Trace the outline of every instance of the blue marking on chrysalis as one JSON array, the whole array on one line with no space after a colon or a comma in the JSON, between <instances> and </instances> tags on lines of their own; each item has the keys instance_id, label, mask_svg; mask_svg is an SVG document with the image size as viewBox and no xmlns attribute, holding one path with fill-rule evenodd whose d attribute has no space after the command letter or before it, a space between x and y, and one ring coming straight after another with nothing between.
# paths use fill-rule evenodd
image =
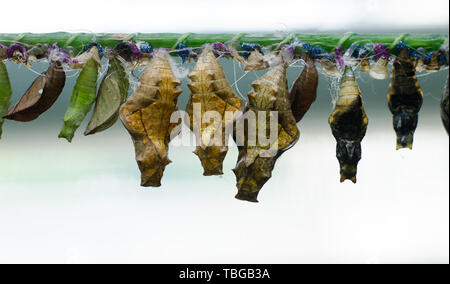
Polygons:
<instances>
[{"instance_id":1,"label":"blue marking on chrysalis","mask_svg":"<svg viewBox=\"0 0 450 284\"><path fill-rule=\"evenodd\" d=\"M398 55L402 49L406 49L408 53L408 55L412 58L418 58L423 59L423 57L419 52L412 48L408 46L405 42L401 41L396 45L395 50L396 55Z\"/></svg>"},{"instance_id":2,"label":"blue marking on chrysalis","mask_svg":"<svg viewBox=\"0 0 450 284\"><path fill-rule=\"evenodd\" d=\"M187 46L181 43L179 43L176 45L176 49L180 51L178 51L176 52L178 56L180 56L182 60L183 64L184 63L188 60L190 54L190 50L187 47Z\"/></svg>"},{"instance_id":3,"label":"blue marking on chrysalis","mask_svg":"<svg viewBox=\"0 0 450 284\"><path fill-rule=\"evenodd\" d=\"M101 57L99 58L103 57L103 48L100 43L94 42L90 42L84 46L83 51L84 52L88 51L93 46L97 46L99 56Z\"/></svg>"},{"instance_id":4,"label":"blue marking on chrysalis","mask_svg":"<svg viewBox=\"0 0 450 284\"><path fill-rule=\"evenodd\" d=\"M141 42L137 42L136 45L141 52L146 53L150 53L154 50L153 49L149 42L143 41L139 41Z\"/></svg>"},{"instance_id":5,"label":"blue marking on chrysalis","mask_svg":"<svg viewBox=\"0 0 450 284\"><path fill-rule=\"evenodd\" d=\"M429 64L431 60L433 52L428 52L428 53L425 58L424 62L425 64Z\"/></svg>"},{"instance_id":6,"label":"blue marking on chrysalis","mask_svg":"<svg viewBox=\"0 0 450 284\"><path fill-rule=\"evenodd\" d=\"M263 53L260 45L255 43L244 43L241 45L241 49L245 51L242 54L242 55L246 60L249 56L251 51L258 50L262 55Z\"/></svg>"}]
</instances>

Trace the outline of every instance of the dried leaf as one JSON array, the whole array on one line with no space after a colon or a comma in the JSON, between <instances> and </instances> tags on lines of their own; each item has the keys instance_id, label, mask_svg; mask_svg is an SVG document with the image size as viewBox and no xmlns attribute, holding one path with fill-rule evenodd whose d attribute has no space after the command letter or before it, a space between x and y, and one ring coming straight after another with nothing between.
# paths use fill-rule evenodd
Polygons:
<instances>
[{"instance_id":1,"label":"dried leaf","mask_svg":"<svg viewBox=\"0 0 450 284\"><path fill-rule=\"evenodd\" d=\"M389 108L393 116L393 123L394 129L397 135L397 149L404 148L412 149L413 140L413 136L418 123L418 114L421 108L423 100L423 92L417 80L415 73L415 67L406 50L403 48L394 64L390 80L390 84L387 97Z\"/></svg>"},{"instance_id":2,"label":"dried leaf","mask_svg":"<svg viewBox=\"0 0 450 284\"><path fill-rule=\"evenodd\" d=\"M157 53L152 59L144 71L140 79L140 85L136 90L120 108L120 119L130 134L134 144L137 162L141 173L141 186L160 186L165 166L171 162L168 158L168 145L173 136L171 135L175 128L179 126L179 123L171 123L170 119L173 112L177 111L177 99L181 92L177 87L182 83L174 76L166 54Z\"/></svg>"},{"instance_id":3,"label":"dried leaf","mask_svg":"<svg viewBox=\"0 0 450 284\"><path fill-rule=\"evenodd\" d=\"M315 100L317 91L318 83L318 72L313 61L310 57L306 57L306 64L301 74L294 83L291 89L290 94L290 99L292 103L292 111L297 123L300 121L309 109L312 104Z\"/></svg>"},{"instance_id":4,"label":"dried leaf","mask_svg":"<svg viewBox=\"0 0 450 284\"><path fill-rule=\"evenodd\" d=\"M31 121L37 118L51 107L56 101L64 88L66 77L65 72L60 61L53 61L50 65L46 72L42 73L32 84L19 101L4 117L11 120L26 122Z\"/></svg>"},{"instance_id":5,"label":"dried leaf","mask_svg":"<svg viewBox=\"0 0 450 284\"><path fill-rule=\"evenodd\" d=\"M9 78L8 72L6 66L0 56L0 139L2 135L3 116L7 111L9 107L11 102L12 90ZM2 50L1 47L0 50Z\"/></svg>"},{"instance_id":6,"label":"dried leaf","mask_svg":"<svg viewBox=\"0 0 450 284\"><path fill-rule=\"evenodd\" d=\"M448 77L446 84L446 88L445 86L441 102L441 117L444 125L447 131L448 134L449 132L449 79Z\"/></svg>"},{"instance_id":7,"label":"dried leaf","mask_svg":"<svg viewBox=\"0 0 450 284\"><path fill-rule=\"evenodd\" d=\"M237 199L253 202L258 202L257 197L260 190L263 186L270 178L277 159L287 150L295 144L299 137L299 132L293 115L291 109L291 105L288 92L286 74L286 65L282 63L271 69L264 75L252 83L253 91L248 94L249 99L246 109L246 113L238 120L234 138L239 146L239 158L236 166L233 170L236 176L238 192L236 196ZM252 133L259 137L258 131L261 131L267 140L272 142L266 144L261 141L252 141L251 137ZM275 128L278 133L274 141L270 140L270 134ZM256 119L256 123L249 123L248 117L253 117ZM239 125L245 125L243 133L239 131ZM274 116L275 111L278 116L278 120L271 121ZM265 119L259 115L265 115Z\"/></svg>"},{"instance_id":8,"label":"dried leaf","mask_svg":"<svg viewBox=\"0 0 450 284\"><path fill-rule=\"evenodd\" d=\"M83 120L91 108L96 98L97 80L99 66L95 58L90 58L84 66L76 82L74 89L72 93L70 105L64 116L64 123L58 138L64 138L71 142L75 132L81 124ZM96 50L96 46L90 49L92 50Z\"/></svg>"},{"instance_id":9,"label":"dried leaf","mask_svg":"<svg viewBox=\"0 0 450 284\"><path fill-rule=\"evenodd\" d=\"M118 119L120 106L126 101L129 87L129 82L123 66L121 62L117 57L113 57L110 61L108 71L99 88L94 112L84 134L87 135L103 131L112 126Z\"/></svg>"},{"instance_id":10,"label":"dried leaf","mask_svg":"<svg viewBox=\"0 0 450 284\"><path fill-rule=\"evenodd\" d=\"M361 142L366 132L368 121L363 105L361 93L357 84L351 67L345 67L335 108L329 118L329 123L333 134L337 142L336 155L339 161L340 165L341 182L349 178L353 183L356 183L357 164L361 158Z\"/></svg>"},{"instance_id":11,"label":"dried leaf","mask_svg":"<svg viewBox=\"0 0 450 284\"><path fill-rule=\"evenodd\" d=\"M243 108L243 102L235 93L226 79L225 75L211 48L207 45L202 52L193 70L189 75L191 82L187 84L191 91L191 94L186 109L186 111L189 116L189 126L196 136L198 141L196 149L194 153L198 156L204 169L204 176L223 174L222 169L222 164L228 150L225 130L234 120L237 114L226 116L225 113L235 113ZM213 123L202 118L207 111L214 111L221 115L221 122L213 120ZM195 105L199 106L198 112L194 107Z\"/></svg>"}]
</instances>

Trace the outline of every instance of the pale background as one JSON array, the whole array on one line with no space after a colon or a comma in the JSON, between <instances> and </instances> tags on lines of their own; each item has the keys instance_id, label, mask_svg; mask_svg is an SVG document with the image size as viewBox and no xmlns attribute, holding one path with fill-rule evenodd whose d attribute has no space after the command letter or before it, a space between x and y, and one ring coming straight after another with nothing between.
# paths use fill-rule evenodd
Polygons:
<instances>
[{"instance_id":1,"label":"pale background","mask_svg":"<svg viewBox=\"0 0 450 284\"><path fill-rule=\"evenodd\" d=\"M55 105L38 119L29 123L6 121L0 147L0 263L54 262L61 263L93 262L198 263L449 263L449 139L439 118L439 101L448 70L429 75L420 75L419 81L425 93L413 150L395 151L395 134L391 126L392 118L386 104L387 81L377 81L364 74L357 75L369 120L368 132L362 144L363 156L358 168L358 184L339 183L339 168L335 153L335 143L327 122L332 106L326 78L321 75L317 101L300 124L301 137L298 143L278 160L273 176L261 191L258 205L235 200L235 179L231 170L236 163L237 151L233 146L226 157L223 177L203 177L200 163L192 151L194 147L172 147L169 154L173 163L166 168L161 189L139 188L139 175L130 136L119 122L107 131L88 137L82 136L86 123L81 126L71 144L57 137L76 77L69 78L63 93ZM25 9L21 14L5 13L7 25L0 26L0 32L37 32L63 30L87 30L99 32L242 30L290 31L296 29L344 30L351 31L382 25L403 31L420 30L448 32L448 1L428 1L426 6L410 1L406 7L392 1L310 1L300 4L296 1L277 1L278 6L269 1L230 1L205 4L212 1L189 1L189 7L180 1L146 3L135 1L126 5L117 1L93 2L92 9L78 0L79 6L69 7L48 1L37 15L35 9ZM8 64L16 102L38 74L22 66ZM238 83L239 91L245 95L256 75L251 73ZM232 61L221 60L229 80L234 81ZM188 92L183 78L180 108L186 104ZM288 72L290 85L301 69L291 67ZM32 65L34 71L43 72L47 65L40 63ZM238 78L243 71L236 65ZM192 70L192 63L183 67Z\"/></svg>"}]
</instances>

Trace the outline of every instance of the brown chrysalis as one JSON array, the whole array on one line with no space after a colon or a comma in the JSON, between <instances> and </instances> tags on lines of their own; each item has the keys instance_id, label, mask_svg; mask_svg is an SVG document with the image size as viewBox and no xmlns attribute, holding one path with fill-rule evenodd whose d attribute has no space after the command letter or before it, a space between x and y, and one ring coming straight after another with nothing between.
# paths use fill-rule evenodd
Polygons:
<instances>
[{"instance_id":1,"label":"brown chrysalis","mask_svg":"<svg viewBox=\"0 0 450 284\"><path fill-rule=\"evenodd\" d=\"M52 61L48 69L35 80L25 93L17 104L11 109L8 112L4 117L7 119L25 122L34 120L51 107L58 98L64 88L66 77L65 72L60 61Z\"/></svg>"},{"instance_id":2,"label":"brown chrysalis","mask_svg":"<svg viewBox=\"0 0 450 284\"><path fill-rule=\"evenodd\" d=\"M191 92L188 103L186 107L186 111L189 117L189 127L194 133L197 139L197 146L194 152L199 158L203 167L205 176L223 174L222 169L222 164L228 150L227 141L228 134L225 130L232 124L236 116L243 106L243 102L235 93L228 82L222 68L216 58L210 46L205 46L193 70L189 75L191 81L187 84Z\"/></svg>"},{"instance_id":3,"label":"brown chrysalis","mask_svg":"<svg viewBox=\"0 0 450 284\"><path fill-rule=\"evenodd\" d=\"M253 202L258 202L257 197L260 190L263 186L270 178L277 159L287 150L295 144L299 137L299 131L296 125L296 122L291 110L291 104L287 87L286 70L287 66L283 63L281 63L271 69L264 75L252 83L253 91L248 94L248 102L245 113L237 122L234 137L239 149L239 155L237 165L233 170L236 176L238 192L236 196L237 199ZM275 134L272 138L272 133Z\"/></svg>"},{"instance_id":4,"label":"brown chrysalis","mask_svg":"<svg viewBox=\"0 0 450 284\"><path fill-rule=\"evenodd\" d=\"M308 55L305 60L305 66L300 75L294 83L290 91L290 98L292 105L292 111L297 123L300 121L309 109L312 104L315 100L317 91L318 83L318 72L315 66L313 59Z\"/></svg>"},{"instance_id":5,"label":"brown chrysalis","mask_svg":"<svg viewBox=\"0 0 450 284\"><path fill-rule=\"evenodd\" d=\"M130 134L134 144L137 163L141 172L141 186L152 186L157 187L161 185L161 180L165 167L171 162L168 157L168 144L173 137L172 132L180 123L171 123L171 116L177 109L177 99L182 91L176 87L182 83L174 76L166 54L161 53L157 53L151 60L144 71L140 79L140 85L121 107L119 112L121 121Z\"/></svg>"},{"instance_id":6,"label":"brown chrysalis","mask_svg":"<svg viewBox=\"0 0 450 284\"><path fill-rule=\"evenodd\" d=\"M357 165L361 157L361 141L365 135L368 123L368 119L364 109L360 90L354 76L352 68L347 66L342 77L338 96L334 110L329 118L329 122L333 135L337 141L336 156L340 164L340 181L342 182L347 179L351 180L354 184L356 181Z\"/></svg>"}]
</instances>

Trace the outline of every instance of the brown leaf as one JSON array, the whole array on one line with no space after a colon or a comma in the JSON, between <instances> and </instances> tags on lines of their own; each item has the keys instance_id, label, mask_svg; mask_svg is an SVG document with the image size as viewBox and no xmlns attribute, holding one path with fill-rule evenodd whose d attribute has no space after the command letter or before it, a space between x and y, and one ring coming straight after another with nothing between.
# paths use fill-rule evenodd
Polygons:
<instances>
[{"instance_id":1,"label":"brown leaf","mask_svg":"<svg viewBox=\"0 0 450 284\"><path fill-rule=\"evenodd\" d=\"M66 77L61 62L58 61L52 62L48 70L35 80L20 100L4 117L7 119L25 122L34 120L51 107L60 95L64 87Z\"/></svg>"}]
</instances>

